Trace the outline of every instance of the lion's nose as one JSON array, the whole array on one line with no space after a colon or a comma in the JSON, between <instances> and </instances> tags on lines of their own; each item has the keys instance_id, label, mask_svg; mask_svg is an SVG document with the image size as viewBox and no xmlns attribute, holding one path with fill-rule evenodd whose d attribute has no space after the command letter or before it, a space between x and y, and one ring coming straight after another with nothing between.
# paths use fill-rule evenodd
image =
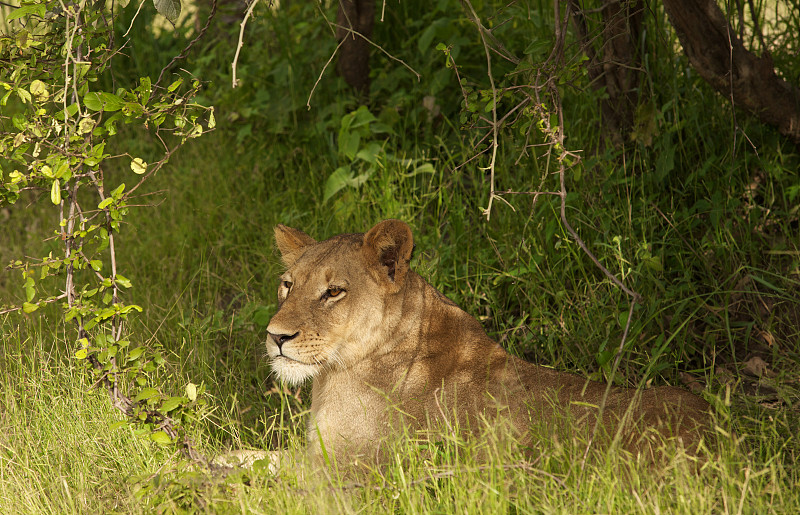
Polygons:
<instances>
[{"instance_id":1,"label":"lion's nose","mask_svg":"<svg viewBox=\"0 0 800 515\"><path fill-rule=\"evenodd\" d=\"M268 333L269 337L273 340L279 349L280 351L283 344L293 339L299 335L299 331L291 335L283 334L278 334Z\"/></svg>"}]
</instances>

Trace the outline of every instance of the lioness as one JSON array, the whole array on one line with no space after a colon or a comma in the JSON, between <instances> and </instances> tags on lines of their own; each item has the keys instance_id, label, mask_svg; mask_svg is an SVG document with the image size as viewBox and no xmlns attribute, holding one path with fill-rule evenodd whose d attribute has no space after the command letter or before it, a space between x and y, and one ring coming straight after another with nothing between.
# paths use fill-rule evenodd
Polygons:
<instances>
[{"instance_id":1,"label":"lioness","mask_svg":"<svg viewBox=\"0 0 800 515\"><path fill-rule=\"evenodd\" d=\"M280 379L295 385L313 378L312 402L308 424L308 451L319 459L324 451L343 461L380 459L382 444L403 425L404 430L421 431L436 423L474 428L502 417L510 421L524 445L536 448L536 438L547 437L540 429L564 436L592 432L607 385L533 364L513 356L487 336L479 323L408 267L414 245L410 227L399 220L385 220L363 234L341 234L319 243L300 230L279 225L274 229L277 245L286 268L278 290L279 309L268 325L267 347L273 371ZM635 453L649 448L643 435L652 427L663 437L679 437L685 446L696 445L707 426L709 403L680 388L667 386L642 391L613 387L605 402L601 425L606 435L621 437L622 446ZM539 434L530 430L537 425Z\"/></svg>"}]
</instances>

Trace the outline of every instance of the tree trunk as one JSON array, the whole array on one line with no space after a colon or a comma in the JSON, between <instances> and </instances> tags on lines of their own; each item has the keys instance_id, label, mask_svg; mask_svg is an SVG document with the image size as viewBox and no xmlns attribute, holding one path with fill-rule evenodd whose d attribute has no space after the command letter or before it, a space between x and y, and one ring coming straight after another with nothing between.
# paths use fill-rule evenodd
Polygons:
<instances>
[{"instance_id":1,"label":"tree trunk","mask_svg":"<svg viewBox=\"0 0 800 515\"><path fill-rule=\"evenodd\" d=\"M692 66L704 80L739 107L756 116L763 122L777 127L780 133L791 139L795 144L800 145L800 90L776 76L771 58L767 50L760 58L748 51L731 27L715 0L663 0L664 7Z\"/></svg>"},{"instance_id":2,"label":"tree trunk","mask_svg":"<svg viewBox=\"0 0 800 515\"><path fill-rule=\"evenodd\" d=\"M371 38L374 24L375 12L375 0L339 0L339 9L337 15L337 25L336 36L342 43L337 63L337 69L339 73L351 87L364 95L368 94L370 82L369 77L369 43L363 38Z\"/></svg>"},{"instance_id":3,"label":"tree trunk","mask_svg":"<svg viewBox=\"0 0 800 515\"><path fill-rule=\"evenodd\" d=\"M588 70L594 88L604 89L608 96L600 102L602 130L615 147L624 144L634 124L635 115L638 104L638 93L641 71L641 57L638 50L642 24L643 6L641 0L624 1L618 0L605 0L600 11L603 25L600 31L600 50L593 48L594 31L590 31L583 10L576 0L570 0L569 5L579 37L590 60Z\"/></svg>"}]
</instances>

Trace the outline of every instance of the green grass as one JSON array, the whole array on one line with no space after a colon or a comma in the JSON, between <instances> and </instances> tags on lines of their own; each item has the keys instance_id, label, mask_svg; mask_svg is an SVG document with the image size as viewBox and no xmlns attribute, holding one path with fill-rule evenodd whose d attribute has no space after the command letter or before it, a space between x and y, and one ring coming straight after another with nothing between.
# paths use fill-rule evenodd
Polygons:
<instances>
[{"instance_id":1,"label":"green grass","mask_svg":"<svg viewBox=\"0 0 800 515\"><path fill-rule=\"evenodd\" d=\"M169 448L160 447L126 427L110 429L120 416L73 359L75 334L54 305L30 315L0 314L0 513L310 512L423 513L659 513L800 513L800 409L800 229L797 211L800 156L772 131L737 112L738 129L732 126L733 111L672 54L669 42L647 40L653 124L652 144L637 143L621 150L585 150L583 165L568 176L567 216L598 259L645 298L636 308L619 371L611 371L630 300L604 277L561 227L557 198L510 195L495 205L490 222L480 215L489 195L483 160L471 161L480 132L460 127L461 91L433 47L440 40L460 49L459 62L475 88L485 87L482 45L445 2L423 16L403 1L376 36L386 48L424 74L420 84L393 61L376 59L371 112L392 132L368 131L360 144L379 143L383 150L369 179L359 188L345 188L323 204L326 180L337 167L349 165L362 174L369 166L345 158L336 146L341 119L357 106L334 75L325 75L309 112L304 101L334 46L311 6L292 2L286 19L263 15L250 36L266 46L243 54L241 89L229 90L229 33L217 31L189 67L209 84L204 93L217 107L218 129L178 152L135 202L157 205L133 209L117 240L119 270L135 284L126 299L145 308L127 327L135 343L161 348L169 363L153 380L164 392L182 392L188 382L206 385L209 406L187 430L201 451L211 456L233 449L301 449L309 388L291 392L274 383L264 355L265 325L276 307L275 292L281 267L271 236L275 223L291 224L320 239L345 231L364 231L381 218L400 217L412 225L417 243L414 268L473 315L511 351L542 364L629 386L697 381L719 408L720 448L693 474L680 456L661 473L636 468L619 456L602 454L584 463L581 447L544 442L534 459L493 439L463 442L443 434L435 456L412 439L399 445L400 460L358 479L317 476L302 464L275 477L260 469L220 479L187 469ZM0 209L0 262L45 254L59 243L49 239L57 214L28 197ZM571 149L598 149L597 96L589 90L565 90L565 129ZM519 140L508 130L498 157L498 188L539 191L541 174L551 170L542 154L517 164ZM0 304L20 304L25 297L18 274L0 273ZM146 159L155 146L148 136L130 130L114 145ZM139 53L172 56L176 43L160 39L137 41ZM503 34L508 47L521 53L525 31L509 26ZM757 378L743 370L754 355L766 361L769 372ZM106 169L109 182L129 180L125 162ZM119 65L117 80L158 72ZM430 118L421 99L434 95L443 118ZM417 42L430 26L437 32L427 48ZM299 40L326 42L297 52ZM139 60L134 65L145 68L162 59ZM548 175L543 188L556 189L556 179Z\"/></svg>"},{"instance_id":2,"label":"green grass","mask_svg":"<svg viewBox=\"0 0 800 515\"><path fill-rule=\"evenodd\" d=\"M119 418L99 390L91 390L86 378L58 353L66 344L56 339L61 331L31 322L17 323L3 320L3 385L0 442L0 513L149 513L178 511L220 513L361 513L573 513L577 512L654 513L795 513L800 507L797 491L800 481L791 451L777 443L784 415L765 415L752 422L751 447L736 447L726 440L706 462L696 466L679 454L658 471L638 467L616 454L599 452L584 462L581 445L543 441L538 447L540 456L523 455L517 447L491 433L483 439L466 441L442 432L434 453L412 438L398 444L394 461L381 469L354 477L322 474L301 463L274 476L258 468L222 479L190 471L165 449L132 434L131 429L109 429L109 423ZM219 412L212 417L235 428L237 415L226 410L221 398ZM210 454L224 448L197 430L198 444ZM286 435L287 429L276 427L261 436L266 441L275 433ZM297 452L301 442L292 436L285 445ZM215 384L212 392L224 388Z\"/></svg>"}]
</instances>

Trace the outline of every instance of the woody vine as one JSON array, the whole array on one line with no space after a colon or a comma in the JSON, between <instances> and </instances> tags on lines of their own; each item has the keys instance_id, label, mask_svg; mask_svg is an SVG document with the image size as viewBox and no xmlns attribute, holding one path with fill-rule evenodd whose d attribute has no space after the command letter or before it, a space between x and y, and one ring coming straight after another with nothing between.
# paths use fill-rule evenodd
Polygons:
<instances>
[{"instance_id":1,"label":"woody vine","mask_svg":"<svg viewBox=\"0 0 800 515\"><path fill-rule=\"evenodd\" d=\"M6 18L7 32L0 35L0 206L13 204L21 199L32 206L54 206L53 233L59 249L41 257L16 259L5 268L20 275L25 300L15 305L0 306L0 313L33 313L49 303L61 306L65 320L74 326L74 356L93 376L93 383L107 390L114 406L126 415L121 424L133 423L137 432L160 444L177 444L188 459L203 461L183 429L203 403L203 387L188 383L183 391L172 396L153 384L154 372L166 362L157 349L137 342L128 322L143 308L127 300L133 284L118 267L119 236L137 190L164 166L183 144L215 128L214 109L195 102L201 83L190 76L173 74L169 84L154 83L147 77L112 91L102 91L99 85L120 45L115 43L111 27L118 13L104 3L68 2L61 0L31 0L14 9ZM160 143L160 153L150 162L110 143L120 130L143 130ZM177 18L180 3L157 0L154 6L170 18ZM173 9L165 13L159 6ZM160 80L171 75L162 72Z\"/></svg>"}]
</instances>

